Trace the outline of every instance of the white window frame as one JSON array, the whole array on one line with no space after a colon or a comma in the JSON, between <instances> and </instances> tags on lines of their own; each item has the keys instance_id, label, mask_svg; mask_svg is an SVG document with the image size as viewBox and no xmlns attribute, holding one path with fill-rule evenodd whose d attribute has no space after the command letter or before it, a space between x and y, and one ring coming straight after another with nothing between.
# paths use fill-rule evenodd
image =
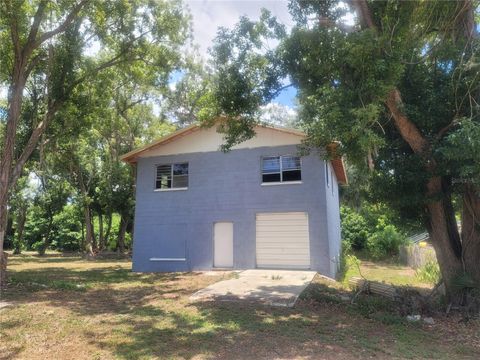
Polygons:
<instances>
[{"instance_id":1,"label":"white window frame","mask_svg":"<svg viewBox=\"0 0 480 360\"><path fill-rule=\"evenodd\" d=\"M261 157L260 171L261 181L261 186L266 186L285 185L298 184L302 184L302 180L284 181L283 180L283 164L282 157L295 157L299 158L300 162L300 176L302 176L302 170L303 166L302 157L300 156L287 154L285 155L266 155ZM272 182L263 182L263 162L264 158L275 158L273 157L277 157L279 158L280 172L280 181ZM277 172L272 172L270 173L265 173L268 174L277 174Z\"/></svg>"},{"instance_id":2,"label":"white window frame","mask_svg":"<svg viewBox=\"0 0 480 360\"><path fill-rule=\"evenodd\" d=\"M188 186L186 187L173 188L174 177L173 173L174 167L174 165L183 164L187 164L188 170L188 182L189 180L190 173L189 168L189 162L183 161L185 162L179 162L160 164L156 164L155 166L154 189L155 192L176 191L183 191L188 190ZM157 188L157 175L158 167L161 166L170 166L170 174L172 185L172 187L168 188Z\"/></svg>"}]
</instances>

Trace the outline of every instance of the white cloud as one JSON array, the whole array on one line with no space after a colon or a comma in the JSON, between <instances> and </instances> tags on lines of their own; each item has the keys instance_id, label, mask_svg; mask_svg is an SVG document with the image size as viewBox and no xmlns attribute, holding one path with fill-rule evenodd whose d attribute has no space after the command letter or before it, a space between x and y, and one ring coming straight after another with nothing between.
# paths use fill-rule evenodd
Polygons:
<instances>
[{"instance_id":1,"label":"white cloud","mask_svg":"<svg viewBox=\"0 0 480 360\"><path fill-rule=\"evenodd\" d=\"M187 0L186 3L191 11L193 19L193 31L194 41L199 47L200 56L208 58L208 49L211 45L219 27L232 28L238 21L241 16L245 15L252 19L258 19L261 13L261 8L266 8L284 24L289 28L293 26L293 21L288 11L288 0L262 0L264 1L252 0Z\"/></svg>"}]
</instances>

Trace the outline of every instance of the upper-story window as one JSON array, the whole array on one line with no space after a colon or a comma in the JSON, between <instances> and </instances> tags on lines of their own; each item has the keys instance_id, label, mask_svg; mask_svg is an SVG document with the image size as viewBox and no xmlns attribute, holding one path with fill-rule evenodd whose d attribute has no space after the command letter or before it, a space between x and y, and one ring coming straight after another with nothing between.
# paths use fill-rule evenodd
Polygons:
<instances>
[{"instance_id":1,"label":"upper-story window","mask_svg":"<svg viewBox=\"0 0 480 360\"><path fill-rule=\"evenodd\" d=\"M156 166L156 170L155 189L159 190L168 189L184 189L188 188L188 163L176 163L172 164L164 164Z\"/></svg>"},{"instance_id":2,"label":"upper-story window","mask_svg":"<svg viewBox=\"0 0 480 360\"><path fill-rule=\"evenodd\" d=\"M296 156L270 156L262 158L262 183L271 183L292 182L296 182L301 181L301 162L300 157Z\"/></svg>"}]
</instances>

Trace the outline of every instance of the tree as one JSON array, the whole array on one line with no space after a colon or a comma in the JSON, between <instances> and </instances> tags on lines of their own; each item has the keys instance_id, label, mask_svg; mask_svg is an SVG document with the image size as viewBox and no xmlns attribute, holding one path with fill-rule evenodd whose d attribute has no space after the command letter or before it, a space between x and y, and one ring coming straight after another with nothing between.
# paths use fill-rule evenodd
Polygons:
<instances>
[{"instance_id":1,"label":"tree","mask_svg":"<svg viewBox=\"0 0 480 360\"><path fill-rule=\"evenodd\" d=\"M27 212L33 200L33 193L31 188L29 185L29 177L21 177L17 183L10 202L11 208L11 212L13 213L14 233L13 242L14 254L20 254L24 246L24 229L27 216Z\"/></svg>"},{"instance_id":2,"label":"tree","mask_svg":"<svg viewBox=\"0 0 480 360\"><path fill-rule=\"evenodd\" d=\"M166 92L161 102L161 110L164 117L178 126L183 127L198 122L202 116L202 112L210 108L212 102L211 97L211 75L209 71L202 63L194 58L187 61L182 72L176 74L178 78L170 86L170 91Z\"/></svg>"},{"instance_id":3,"label":"tree","mask_svg":"<svg viewBox=\"0 0 480 360\"><path fill-rule=\"evenodd\" d=\"M158 82L158 76L166 77L164 73L169 69L156 68L148 65L136 64L127 71L113 68L106 70L86 87L80 86L72 96L68 107L60 111L65 123L60 126L52 126L47 134L49 140L44 149L55 166L55 173L70 183L75 193L75 204L81 208L85 233L82 249L91 255L105 249L112 232L112 222L114 214L119 214L120 222L116 240L117 250L124 252L126 233L130 232L133 222L135 173L133 168L119 160L121 155L144 143L173 131L174 126L167 124L154 115L152 104L146 102L158 93L166 90L168 84ZM98 227L93 226L97 219Z\"/></svg>"},{"instance_id":4,"label":"tree","mask_svg":"<svg viewBox=\"0 0 480 360\"><path fill-rule=\"evenodd\" d=\"M67 105L70 97L77 87L107 68L120 67L127 69L129 65L141 62L155 67L160 66L166 69L173 69L178 62L180 47L188 35L188 18L184 16L181 3L140 0L128 2L89 0L69 0L54 2L46 0L33 1L5 0L0 4L0 44L2 56L0 60L0 82L8 87L8 101L5 126L2 136L2 144L0 184L0 258L4 263L3 246L7 220L7 206L9 193L21 175L25 164L36 148L42 135L51 124L59 121L58 112ZM28 125L21 123L27 86L32 86L41 96L41 100ZM23 124L28 131L27 142L19 141L19 131ZM99 56L89 56L86 50L95 45L99 47ZM4 283L4 272L0 271L0 284ZM37 91L39 83L45 91Z\"/></svg>"},{"instance_id":5,"label":"tree","mask_svg":"<svg viewBox=\"0 0 480 360\"><path fill-rule=\"evenodd\" d=\"M336 154L346 154L349 161L360 169L368 169L373 194L403 214L422 219L431 236L449 296L452 301L459 301L458 277L469 277L471 286L480 287L480 234L478 224L480 204L478 172L480 158L474 154L478 149L480 120L478 102L480 91L478 72L479 41L476 31L474 11L479 6L477 1L438 2L371 1L353 0L346 5L343 1L291 1L289 8L297 24L288 35L281 34L278 23L266 13L257 23L243 18L232 31L225 30L219 34L214 49L216 80L213 91L217 100L215 116L228 117L225 126L227 148L251 136L261 106L267 104L282 87L282 79L289 78L299 90L300 122L308 137L306 146L323 148L333 140L342 142ZM462 237L457 229L453 196L463 197ZM275 51L264 51L265 40L273 38L281 41ZM351 26L342 21L350 10L356 13L356 23Z\"/></svg>"}]
</instances>

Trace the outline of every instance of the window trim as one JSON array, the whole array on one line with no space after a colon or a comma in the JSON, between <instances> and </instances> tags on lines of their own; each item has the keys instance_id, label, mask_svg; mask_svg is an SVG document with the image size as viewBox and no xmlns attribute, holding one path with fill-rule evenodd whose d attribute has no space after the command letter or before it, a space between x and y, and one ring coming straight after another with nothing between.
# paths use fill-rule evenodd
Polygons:
<instances>
[{"instance_id":1,"label":"window trim","mask_svg":"<svg viewBox=\"0 0 480 360\"><path fill-rule=\"evenodd\" d=\"M159 188L154 189L154 192L160 192L177 191L183 191L188 190L188 187L183 187L181 188Z\"/></svg>"},{"instance_id":2,"label":"window trim","mask_svg":"<svg viewBox=\"0 0 480 360\"><path fill-rule=\"evenodd\" d=\"M303 164L302 157L297 155L286 154L284 155L266 155L261 157L260 162L260 177L261 181L260 185L263 186L282 185L299 184L303 184L303 179L299 180L283 181L283 164L282 157L295 157L299 158L300 162L300 176L302 176L302 172ZM263 179L264 172L263 171L263 160L266 158L276 158L277 156L279 159L279 163L280 167L279 171L280 177L280 181L268 182L264 182ZM265 173L268 174L277 174L277 172ZM295 170L284 170L287 171L297 171Z\"/></svg>"},{"instance_id":3,"label":"window trim","mask_svg":"<svg viewBox=\"0 0 480 360\"><path fill-rule=\"evenodd\" d=\"M290 185L301 184L304 182L298 180L293 180L295 181L276 182L263 182L259 185L264 186L273 186Z\"/></svg>"},{"instance_id":4,"label":"window trim","mask_svg":"<svg viewBox=\"0 0 480 360\"><path fill-rule=\"evenodd\" d=\"M189 162L187 161L179 161L181 162L161 163L155 164L154 167L155 171L154 172L154 187L153 191L156 192L177 191L183 191L188 190L188 186L186 187L182 187L174 188L173 185L174 174L173 173L174 169L174 165L185 164L187 164L188 170L188 182L189 180ZM157 170L159 166L170 166L170 174L172 187L168 188L157 188Z\"/></svg>"}]
</instances>

